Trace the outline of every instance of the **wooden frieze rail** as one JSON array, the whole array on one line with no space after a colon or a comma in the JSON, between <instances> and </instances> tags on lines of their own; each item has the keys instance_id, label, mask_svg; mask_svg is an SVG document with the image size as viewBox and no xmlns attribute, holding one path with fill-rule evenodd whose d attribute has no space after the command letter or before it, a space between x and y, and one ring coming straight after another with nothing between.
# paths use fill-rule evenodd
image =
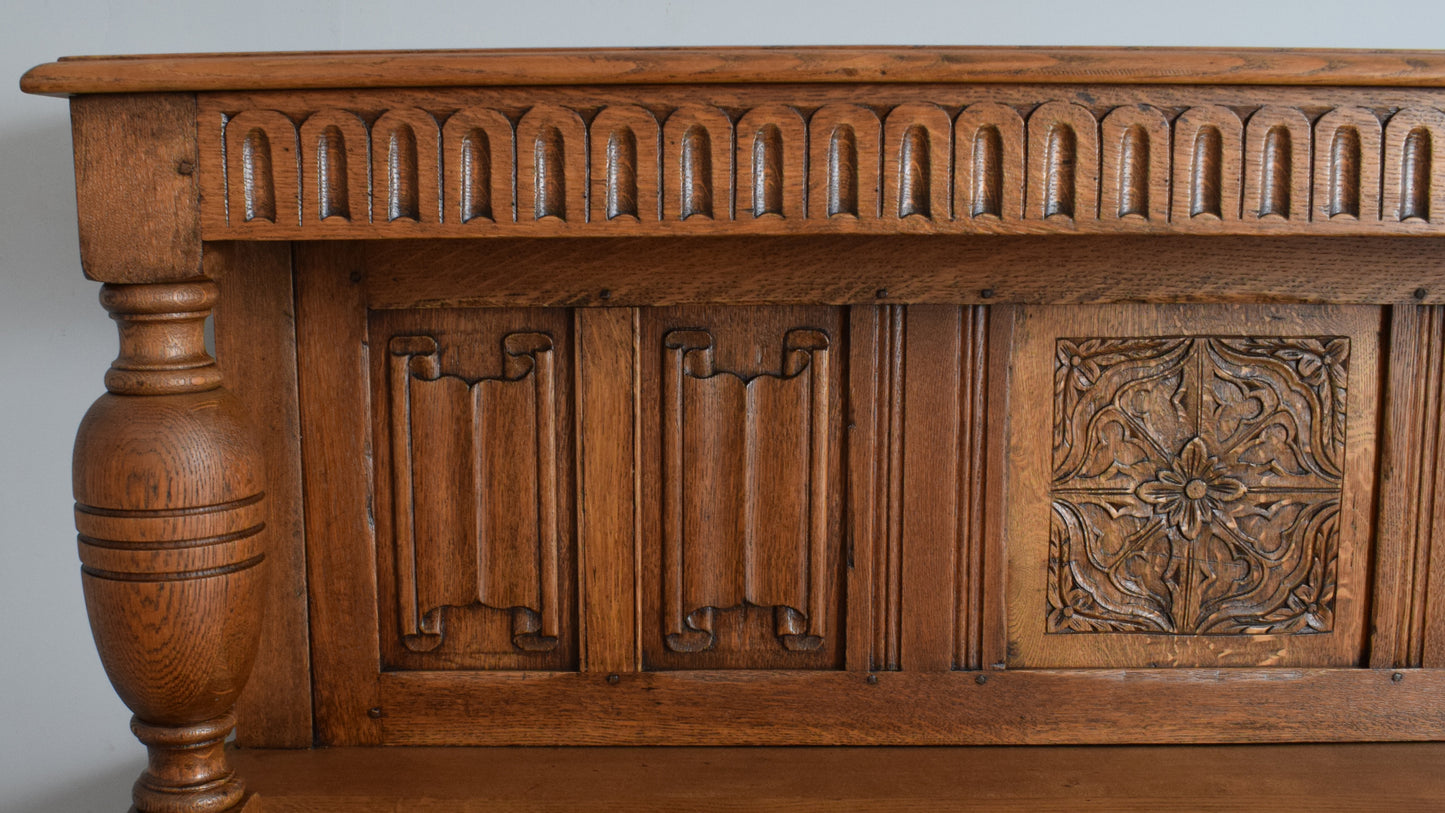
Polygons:
<instances>
[{"instance_id":1,"label":"wooden frieze rail","mask_svg":"<svg viewBox=\"0 0 1445 813\"><path fill-rule=\"evenodd\" d=\"M26 91L71 97L82 261L120 331L120 352L75 444L75 499L84 592L101 658L152 757L133 797L138 811L261 810L227 760L227 735L249 749L399 745L897 745L1320 742L1445 739L1445 487L1439 477L1445 389L1445 61L1442 53L1231 50L791 48L75 57L35 68L21 82Z\"/></svg>"}]
</instances>

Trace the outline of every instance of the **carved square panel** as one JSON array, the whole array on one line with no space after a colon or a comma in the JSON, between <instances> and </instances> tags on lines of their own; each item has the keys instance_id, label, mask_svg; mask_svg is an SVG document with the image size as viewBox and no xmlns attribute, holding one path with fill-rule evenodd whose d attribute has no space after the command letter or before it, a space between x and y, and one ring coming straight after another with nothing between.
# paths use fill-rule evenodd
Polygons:
<instances>
[{"instance_id":1,"label":"carved square panel","mask_svg":"<svg viewBox=\"0 0 1445 813\"><path fill-rule=\"evenodd\" d=\"M1353 665L1363 656L1366 565L1369 556L1380 313L1371 308L1187 306L1026 309L1021 315L1010 388L1007 630L1011 666Z\"/></svg>"},{"instance_id":2,"label":"carved square panel","mask_svg":"<svg viewBox=\"0 0 1445 813\"><path fill-rule=\"evenodd\" d=\"M384 665L400 669L567 669L576 664L574 491L570 316L560 309L372 311L368 323L371 372L380 641Z\"/></svg>"},{"instance_id":3,"label":"carved square panel","mask_svg":"<svg viewBox=\"0 0 1445 813\"><path fill-rule=\"evenodd\" d=\"M843 398L847 356L842 309L823 307L691 307L643 310L640 342L643 545L643 655L647 668L835 668L842 665L841 595Z\"/></svg>"}]
</instances>

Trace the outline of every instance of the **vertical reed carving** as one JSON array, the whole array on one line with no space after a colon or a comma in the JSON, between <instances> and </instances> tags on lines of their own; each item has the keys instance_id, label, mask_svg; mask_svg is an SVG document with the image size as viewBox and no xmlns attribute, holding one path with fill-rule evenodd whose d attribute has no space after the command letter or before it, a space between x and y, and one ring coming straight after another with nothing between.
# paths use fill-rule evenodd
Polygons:
<instances>
[{"instance_id":1,"label":"vertical reed carving","mask_svg":"<svg viewBox=\"0 0 1445 813\"><path fill-rule=\"evenodd\" d=\"M899 147L899 201L898 216L902 218L912 215L920 215L927 219L932 216L930 200L931 164L931 146L927 130L920 125L914 124L904 131Z\"/></svg>"},{"instance_id":2,"label":"vertical reed carving","mask_svg":"<svg viewBox=\"0 0 1445 813\"><path fill-rule=\"evenodd\" d=\"M244 787L227 763L224 741L235 725L234 704L249 675L257 647L265 544L264 466L242 405L222 387L219 369L204 347L204 323L218 295L214 284L203 280L180 283L104 286L100 299L120 327L120 353L105 378L108 391L86 413L76 439L74 462L75 515L87 610L101 660L118 694L135 714L131 729L150 751L149 766L133 787L136 809L146 811L228 810L241 799Z\"/></svg>"},{"instance_id":3,"label":"vertical reed carving","mask_svg":"<svg viewBox=\"0 0 1445 813\"><path fill-rule=\"evenodd\" d=\"M302 178L306 179L302 186L314 183L314 192L307 192L301 215L303 222L332 220L368 222L370 213L369 151L367 126L354 114L343 110L329 109L316 112L307 118L300 130L302 148Z\"/></svg>"},{"instance_id":4,"label":"vertical reed carving","mask_svg":"<svg viewBox=\"0 0 1445 813\"><path fill-rule=\"evenodd\" d=\"M701 652L714 646L714 613L747 605L774 609L775 635L789 651L816 651L823 645L826 619L830 412L829 337L824 331L804 328L786 332L781 372L746 379L714 368L713 335L702 330L673 330L664 335L662 382L663 577L664 643L673 652Z\"/></svg>"},{"instance_id":5,"label":"vertical reed carving","mask_svg":"<svg viewBox=\"0 0 1445 813\"><path fill-rule=\"evenodd\" d=\"M1445 662L1445 632L1432 622L1430 609L1444 588L1445 566L1445 482L1440 475L1445 449L1445 421L1441 420L1445 403L1445 307L1399 305L1390 309L1388 378L1382 436L1379 553L1375 590L1376 600L1370 662L1372 668L1402 668L1437 667Z\"/></svg>"},{"instance_id":6,"label":"vertical reed carving","mask_svg":"<svg viewBox=\"0 0 1445 813\"><path fill-rule=\"evenodd\" d=\"M1013 108L998 103L977 103L963 110L954 121L955 145L954 165L955 177L954 212L959 219L997 218L1001 220L1017 220L1023 218L1024 164L1024 121Z\"/></svg>"},{"instance_id":7,"label":"vertical reed carving","mask_svg":"<svg viewBox=\"0 0 1445 813\"><path fill-rule=\"evenodd\" d=\"M1238 116L1226 107L1210 105L1192 108L1180 115L1175 124L1172 220L1179 225L1192 224L1206 226L1222 221L1237 221L1242 214L1243 125Z\"/></svg>"},{"instance_id":8,"label":"vertical reed carving","mask_svg":"<svg viewBox=\"0 0 1445 813\"><path fill-rule=\"evenodd\" d=\"M472 381L441 372L438 342L430 336L410 335L391 338L388 359L394 536L401 640L409 650L426 653L443 644L447 608L484 607L511 614L513 647L523 652L545 652L556 648L561 627L559 604L559 524L557 386L552 339L543 333L512 333L503 337L503 376Z\"/></svg>"},{"instance_id":9,"label":"vertical reed carving","mask_svg":"<svg viewBox=\"0 0 1445 813\"><path fill-rule=\"evenodd\" d=\"M825 106L814 112L809 122L809 174L808 217L873 219L879 216L880 147L881 125L877 116L868 108L857 105L834 104Z\"/></svg>"},{"instance_id":10,"label":"vertical reed carving","mask_svg":"<svg viewBox=\"0 0 1445 813\"><path fill-rule=\"evenodd\" d=\"M1445 143L1445 113L1431 108L1408 108L1395 113L1390 119L1384 132L1384 190L1386 197L1386 218L1396 222L1411 220L1439 223L1445 210L1445 161L1435 150Z\"/></svg>"},{"instance_id":11,"label":"vertical reed carving","mask_svg":"<svg viewBox=\"0 0 1445 813\"><path fill-rule=\"evenodd\" d=\"M669 116L664 126L666 156L663 163L670 177L665 185L665 215L668 219L685 220L695 217L724 220L731 216L731 199L732 125L726 114L717 108L693 105L678 109Z\"/></svg>"},{"instance_id":12,"label":"vertical reed carving","mask_svg":"<svg viewBox=\"0 0 1445 813\"><path fill-rule=\"evenodd\" d=\"M1311 125L1299 109L1279 107L1264 107L1252 114L1247 123L1244 162L1244 178L1245 184L1243 210L1245 219L1300 220L1305 218L1309 206L1310 186L1309 158L1312 151Z\"/></svg>"},{"instance_id":13,"label":"vertical reed carving","mask_svg":"<svg viewBox=\"0 0 1445 813\"><path fill-rule=\"evenodd\" d=\"M1067 102L1049 102L1038 107L1028 118L1028 158L1030 165L1028 179L1029 217L1045 219L1056 216L1071 218L1075 220L1092 219L1098 217L1099 157L1098 125L1091 112L1080 105Z\"/></svg>"},{"instance_id":14,"label":"vertical reed carving","mask_svg":"<svg viewBox=\"0 0 1445 813\"><path fill-rule=\"evenodd\" d=\"M1190 188L1190 217L1206 215L1222 219L1223 151L1223 141L1218 127L1205 125L1195 133Z\"/></svg>"},{"instance_id":15,"label":"vertical reed carving","mask_svg":"<svg viewBox=\"0 0 1445 813\"><path fill-rule=\"evenodd\" d=\"M1119 107L1106 116L1101 123L1103 150L1103 174L1100 193L1100 218L1109 220L1130 219L1164 223L1168 217L1170 127L1162 112L1149 105Z\"/></svg>"},{"instance_id":16,"label":"vertical reed carving","mask_svg":"<svg viewBox=\"0 0 1445 813\"><path fill-rule=\"evenodd\" d=\"M513 196L514 161L512 123L498 111L481 108L464 108L448 118L442 133L444 219L462 223L505 223L514 221Z\"/></svg>"},{"instance_id":17,"label":"vertical reed carving","mask_svg":"<svg viewBox=\"0 0 1445 813\"><path fill-rule=\"evenodd\" d=\"M269 140L262 129L255 128L246 134L242 150L243 169L244 217L245 221L262 220L276 222L275 192Z\"/></svg>"},{"instance_id":18,"label":"vertical reed carving","mask_svg":"<svg viewBox=\"0 0 1445 813\"><path fill-rule=\"evenodd\" d=\"M1330 217L1345 216L1355 218L1360 217L1361 177L1361 145L1358 131L1353 128L1342 127L1335 131L1330 150L1330 180L1327 196Z\"/></svg>"},{"instance_id":19,"label":"vertical reed carving","mask_svg":"<svg viewBox=\"0 0 1445 813\"><path fill-rule=\"evenodd\" d=\"M827 169L827 217L845 213L856 218L859 214L858 146L853 128L845 123L834 128L829 145Z\"/></svg>"},{"instance_id":20,"label":"vertical reed carving","mask_svg":"<svg viewBox=\"0 0 1445 813\"><path fill-rule=\"evenodd\" d=\"M804 167L807 133L803 118L794 108L778 105L769 105L752 109L740 119L737 125L738 208L751 214L754 218L773 215L789 218L803 217Z\"/></svg>"},{"instance_id":21,"label":"vertical reed carving","mask_svg":"<svg viewBox=\"0 0 1445 813\"><path fill-rule=\"evenodd\" d=\"M623 222L654 221L661 218L658 183L659 127L653 115L644 108L628 105L607 107L597 115L590 127L592 163L592 222Z\"/></svg>"},{"instance_id":22,"label":"vertical reed carving","mask_svg":"<svg viewBox=\"0 0 1445 813\"><path fill-rule=\"evenodd\" d=\"M295 225L299 223L300 184L297 130L289 118L276 111L259 110L241 113L227 121L224 134L226 150L228 187L227 194L229 222L233 225L251 223L261 224L268 223Z\"/></svg>"},{"instance_id":23,"label":"vertical reed carving","mask_svg":"<svg viewBox=\"0 0 1445 813\"><path fill-rule=\"evenodd\" d=\"M565 221L585 222L588 216L586 201L586 130L583 121L575 111L551 105L538 105L524 115L517 127L518 149L518 165L517 192L519 213L530 214L533 220L552 218Z\"/></svg>"},{"instance_id":24,"label":"vertical reed carving","mask_svg":"<svg viewBox=\"0 0 1445 813\"><path fill-rule=\"evenodd\" d=\"M537 221L549 216L565 221L567 215L566 198L567 179L563 164L565 152L562 134L556 127L548 126L538 131L535 142L533 161L534 196L533 200L534 216Z\"/></svg>"},{"instance_id":25,"label":"vertical reed carving","mask_svg":"<svg viewBox=\"0 0 1445 813\"><path fill-rule=\"evenodd\" d=\"M373 184L372 217L376 222L402 222L431 223L440 222L442 215L440 180L440 132L437 123L430 114L415 108L398 108L383 114L372 126L372 170Z\"/></svg>"},{"instance_id":26,"label":"vertical reed carving","mask_svg":"<svg viewBox=\"0 0 1445 813\"><path fill-rule=\"evenodd\" d=\"M1314 218L1318 220L1336 219L1366 221L1376 221L1380 218L1382 129L1378 118L1369 110L1345 107L1334 110L1319 119L1315 125Z\"/></svg>"},{"instance_id":27,"label":"vertical reed carving","mask_svg":"<svg viewBox=\"0 0 1445 813\"><path fill-rule=\"evenodd\" d=\"M888 155L885 167L885 189L884 212L887 217L905 218L915 216L936 221L948 221L951 217L951 137L952 122L946 111L933 104L911 103L898 106L890 112L885 122L884 139Z\"/></svg>"}]
</instances>

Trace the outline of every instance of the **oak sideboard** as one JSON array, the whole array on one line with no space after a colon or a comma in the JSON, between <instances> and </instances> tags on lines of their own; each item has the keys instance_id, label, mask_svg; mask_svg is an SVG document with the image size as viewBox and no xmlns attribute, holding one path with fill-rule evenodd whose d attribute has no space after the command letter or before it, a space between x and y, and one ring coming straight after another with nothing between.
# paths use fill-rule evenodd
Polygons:
<instances>
[{"instance_id":1,"label":"oak sideboard","mask_svg":"<svg viewBox=\"0 0 1445 813\"><path fill-rule=\"evenodd\" d=\"M74 493L84 596L102 661L151 757L133 795L138 811L262 810L241 769L280 749L381 746L823 746L1199 744L1445 741L1445 538L1445 345L1445 52L969 48L782 48L321 53L68 58L30 71L23 89L71 98L82 265L119 330L121 348L75 441Z\"/></svg>"}]
</instances>

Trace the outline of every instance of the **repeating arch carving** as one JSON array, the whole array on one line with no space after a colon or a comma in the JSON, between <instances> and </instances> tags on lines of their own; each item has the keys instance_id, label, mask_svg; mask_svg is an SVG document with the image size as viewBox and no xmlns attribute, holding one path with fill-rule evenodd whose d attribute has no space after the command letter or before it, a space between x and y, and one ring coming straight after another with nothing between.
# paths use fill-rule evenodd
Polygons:
<instances>
[{"instance_id":1,"label":"repeating arch carving","mask_svg":"<svg viewBox=\"0 0 1445 813\"><path fill-rule=\"evenodd\" d=\"M606 108L594 119L591 128L591 153L594 170L592 174L592 222L607 222L617 220L653 221L661 217L657 184L660 131L655 117L645 109L637 106L619 106Z\"/></svg>"},{"instance_id":2,"label":"repeating arch carving","mask_svg":"<svg viewBox=\"0 0 1445 813\"><path fill-rule=\"evenodd\" d=\"M1401 223L1413 219L1428 222L1440 222L1445 213L1445 155L1441 155L1441 147L1445 145L1445 114L1438 110L1422 108L1408 108L1392 115L1384 131L1385 170L1383 184L1385 218Z\"/></svg>"},{"instance_id":3,"label":"repeating arch carving","mask_svg":"<svg viewBox=\"0 0 1445 813\"><path fill-rule=\"evenodd\" d=\"M322 109L311 112L212 109L222 126L208 129L219 163L203 165L203 228L208 239L265 233L288 239L366 232L378 236L521 234L553 224L631 234L660 232L740 233L896 229L937 233L1169 231L1376 233L1385 230L1431 233L1445 229L1445 160L1437 153L1445 138L1445 113L1433 106L1405 106L1387 119L1365 107L1346 105L1320 112L1283 105L1199 104L1181 109L1175 100L1153 105L1144 92L1140 103L1100 108L1061 99L945 105L913 100L900 104L832 103L817 108L776 102L726 109L709 104L502 107Z\"/></svg>"},{"instance_id":4,"label":"repeating arch carving","mask_svg":"<svg viewBox=\"0 0 1445 813\"><path fill-rule=\"evenodd\" d=\"M443 220L462 223L511 222L515 220L513 201L514 160L512 123L498 111L467 107L449 117L443 129L443 174L445 178Z\"/></svg>"},{"instance_id":5,"label":"repeating arch carving","mask_svg":"<svg viewBox=\"0 0 1445 813\"><path fill-rule=\"evenodd\" d=\"M1040 219L1060 217L1075 221L1096 219L1098 211L1099 151L1098 126L1091 112L1083 106L1069 102L1048 102L1035 109L1028 119L1028 217Z\"/></svg>"},{"instance_id":6,"label":"repeating arch carving","mask_svg":"<svg viewBox=\"0 0 1445 813\"><path fill-rule=\"evenodd\" d=\"M1240 219L1242 200L1242 157L1243 126L1238 116L1227 107L1211 105L1191 108L1183 113L1175 123L1172 218L1174 222L1206 225Z\"/></svg>"},{"instance_id":7,"label":"repeating arch carving","mask_svg":"<svg viewBox=\"0 0 1445 813\"><path fill-rule=\"evenodd\" d=\"M978 103L965 108L955 120L955 217L959 219L986 218L991 217L1009 221L1022 219L1024 215L1024 123L1017 111L1006 105L995 103Z\"/></svg>"},{"instance_id":8,"label":"repeating arch carving","mask_svg":"<svg viewBox=\"0 0 1445 813\"><path fill-rule=\"evenodd\" d=\"M1141 105L1136 107L1121 107L1108 114L1101 123L1104 159L1100 193L1100 219L1130 219L1160 222L1166 221L1169 214L1170 127L1162 112L1150 106Z\"/></svg>"}]
</instances>

